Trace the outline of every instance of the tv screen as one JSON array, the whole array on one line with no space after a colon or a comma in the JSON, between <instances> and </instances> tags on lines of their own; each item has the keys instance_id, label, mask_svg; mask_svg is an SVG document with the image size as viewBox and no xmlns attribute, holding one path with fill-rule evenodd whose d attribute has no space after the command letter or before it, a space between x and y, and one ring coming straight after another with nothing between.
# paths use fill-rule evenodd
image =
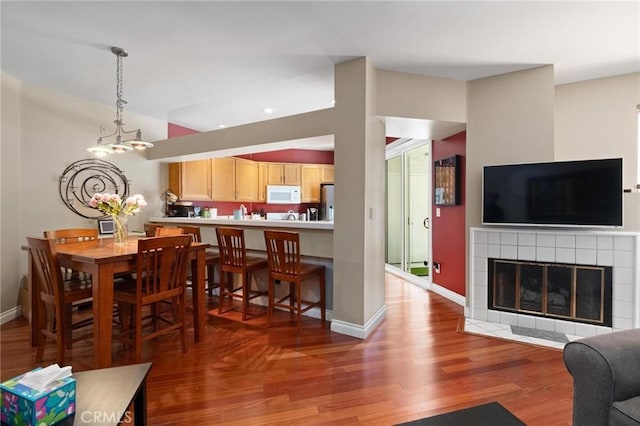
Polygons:
<instances>
[{"instance_id":1,"label":"tv screen","mask_svg":"<svg viewBox=\"0 0 640 426\"><path fill-rule=\"evenodd\" d=\"M483 172L483 224L570 226L613 227L622 225L623 206L622 167L622 158L610 159L486 166Z\"/></svg>"}]
</instances>

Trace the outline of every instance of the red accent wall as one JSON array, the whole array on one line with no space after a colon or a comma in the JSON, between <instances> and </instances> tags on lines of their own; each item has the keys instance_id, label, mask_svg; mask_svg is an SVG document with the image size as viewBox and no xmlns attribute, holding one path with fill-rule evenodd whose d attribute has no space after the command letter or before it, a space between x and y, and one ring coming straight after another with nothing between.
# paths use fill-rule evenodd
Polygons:
<instances>
[{"instance_id":1,"label":"red accent wall","mask_svg":"<svg viewBox=\"0 0 640 426\"><path fill-rule=\"evenodd\" d=\"M200 133L200 132L195 130L177 125L169 122L168 125L168 138L174 138L182 136L191 135L191 134Z\"/></svg>"},{"instance_id":2,"label":"red accent wall","mask_svg":"<svg viewBox=\"0 0 640 426\"><path fill-rule=\"evenodd\" d=\"M465 213L466 191L465 179L466 157L466 130L443 140L433 140L433 161L455 155L461 155L461 168L460 172L461 184L461 204L454 206L433 206L432 219L433 263L440 263L440 273L433 273L433 282L460 295L465 296ZM436 208L440 209L440 217L436 216Z\"/></svg>"}]
</instances>

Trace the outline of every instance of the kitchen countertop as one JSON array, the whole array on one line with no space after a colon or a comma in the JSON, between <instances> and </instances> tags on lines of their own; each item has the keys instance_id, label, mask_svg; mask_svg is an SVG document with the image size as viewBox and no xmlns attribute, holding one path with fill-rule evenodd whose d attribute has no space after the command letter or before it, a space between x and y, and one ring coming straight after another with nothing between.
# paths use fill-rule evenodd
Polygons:
<instances>
[{"instance_id":1,"label":"kitchen countertop","mask_svg":"<svg viewBox=\"0 0 640 426\"><path fill-rule=\"evenodd\" d=\"M286 228L303 229L326 230L333 230L334 225L333 221L311 221L289 220L257 220L247 219L235 220L231 217L219 217L215 219L194 217L196 218L180 217L151 217L147 220L151 222L168 223L178 223L194 225L219 225L230 226L253 227L263 227Z\"/></svg>"}]
</instances>

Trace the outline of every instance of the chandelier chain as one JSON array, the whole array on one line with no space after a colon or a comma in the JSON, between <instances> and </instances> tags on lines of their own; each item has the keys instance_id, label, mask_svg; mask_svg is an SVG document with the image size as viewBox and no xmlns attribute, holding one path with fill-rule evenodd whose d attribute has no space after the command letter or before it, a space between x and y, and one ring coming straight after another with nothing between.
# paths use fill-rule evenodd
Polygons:
<instances>
[{"instance_id":1,"label":"chandelier chain","mask_svg":"<svg viewBox=\"0 0 640 426\"><path fill-rule=\"evenodd\" d=\"M123 109L125 104L127 103L123 98L122 90L123 82L123 74L122 55L116 53L117 61L117 68L116 72L117 74L116 97L117 99L116 104L117 110L116 123L124 124L122 120Z\"/></svg>"}]
</instances>

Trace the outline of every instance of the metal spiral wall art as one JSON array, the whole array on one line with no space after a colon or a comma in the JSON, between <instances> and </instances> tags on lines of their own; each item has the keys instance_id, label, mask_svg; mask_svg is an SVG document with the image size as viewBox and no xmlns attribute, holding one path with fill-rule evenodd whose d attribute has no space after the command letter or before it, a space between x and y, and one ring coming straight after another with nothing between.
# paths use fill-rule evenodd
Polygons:
<instances>
[{"instance_id":1,"label":"metal spiral wall art","mask_svg":"<svg viewBox=\"0 0 640 426\"><path fill-rule=\"evenodd\" d=\"M62 200L68 208L78 215L90 219L100 219L108 216L89 206L89 202L95 193L113 193L118 194L124 199L128 196L131 183L122 171L114 165L106 161L98 159L85 159L73 163L65 169L59 179L59 192Z\"/></svg>"}]
</instances>

